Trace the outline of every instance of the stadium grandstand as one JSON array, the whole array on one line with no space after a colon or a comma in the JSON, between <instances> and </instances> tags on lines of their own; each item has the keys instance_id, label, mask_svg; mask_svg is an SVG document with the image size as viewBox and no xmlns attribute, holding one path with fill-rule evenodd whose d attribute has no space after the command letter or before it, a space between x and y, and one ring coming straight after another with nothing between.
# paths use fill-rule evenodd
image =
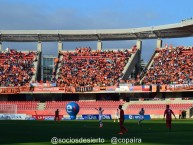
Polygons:
<instances>
[{"instance_id":1,"label":"stadium grandstand","mask_svg":"<svg viewBox=\"0 0 193 145\"><path fill-rule=\"evenodd\" d=\"M188 119L193 116L193 98L192 94L193 88L193 47L181 46L162 46L162 38L191 37L193 33L189 30L193 28L193 20L188 20L176 24L130 29L98 30L26 30L0 30L1 41L0 46L0 114L25 114L30 117L35 115L54 115L55 110L59 108L61 116L68 116L65 110L66 103L73 101L80 105L80 109L79 116L86 114L98 114L94 108L102 107L105 110L103 114L114 114L119 105L123 105L126 114L137 114L141 108L145 109L147 114L150 114L152 118L162 118L166 103L170 105L176 115L181 110L186 110ZM42 42L58 42L58 57L50 57L52 62L49 68L50 73L48 77L42 77ZM141 53L143 39L157 39L157 44L154 52L150 60L146 66L141 65ZM37 42L37 51L19 51L9 48L3 51L2 46L2 42ZM109 40L136 40L136 45L130 48L107 50L102 48L102 41L107 41ZM94 50L90 47L78 47L71 51L63 50L63 43L70 41L97 41L97 50ZM140 70L141 66L145 69Z\"/></svg>"}]
</instances>

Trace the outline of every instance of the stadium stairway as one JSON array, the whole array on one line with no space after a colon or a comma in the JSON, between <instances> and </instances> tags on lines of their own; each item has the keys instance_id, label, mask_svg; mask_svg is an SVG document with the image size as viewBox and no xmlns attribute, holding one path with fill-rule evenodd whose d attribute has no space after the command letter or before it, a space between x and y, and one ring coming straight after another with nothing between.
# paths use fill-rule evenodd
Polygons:
<instances>
[{"instance_id":1,"label":"stadium stairway","mask_svg":"<svg viewBox=\"0 0 193 145\"><path fill-rule=\"evenodd\" d=\"M31 81L34 82L35 82L35 81L37 77L37 70L36 72L37 68L38 65L37 64L39 63L35 62L33 63L35 67L35 71L33 76L32 77Z\"/></svg>"},{"instance_id":2,"label":"stadium stairway","mask_svg":"<svg viewBox=\"0 0 193 145\"><path fill-rule=\"evenodd\" d=\"M60 69L61 63L58 63L61 62L62 58L62 55L59 55L59 61L58 60L56 67L57 65L56 74L56 79L58 79L59 67Z\"/></svg>"},{"instance_id":3,"label":"stadium stairway","mask_svg":"<svg viewBox=\"0 0 193 145\"><path fill-rule=\"evenodd\" d=\"M160 54L155 51L157 50L155 50L150 60L148 62L150 63L148 63L146 68L148 69L145 71L148 71L152 65L154 61L154 57L158 56ZM141 84L144 78L146 72L142 75L141 73L141 77L143 78L141 78L140 83Z\"/></svg>"},{"instance_id":4,"label":"stadium stairway","mask_svg":"<svg viewBox=\"0 0 193 145\"><path fill-rule=\"evenodd\" d=\"M140 50L138 48L137 50L134 54L133 52L127 63L122 72L123 74L123 78L122 76L123 80L126 80L130 75L135 67L135 66L138 62L138 58L140 54Z\"/></svg>"},{"instance_id":5,"label":"stadium stairway","mask_svg":"<svg viewBox=\"0 0 193 145\"><path fill-rule=\"evenodd\" d=\"M37 79L38 71L38 67L40 66L38 66L40 59L40 54L38 54L37 59L38 60L33 62L33 63L35 71L32 77L31 82L35 82Z\"/></svg>"},{"instance_id":6,"label":"stadium stairway","mask_svg":"<svg viewBox=\"0 0 193 145\"><path fill-rule=\"evenodd\" d=\"M153 62L153 59L157 53L156 54L156 50L155 50L152 55L147 64L145 68L145 70L149 70L149 69ZM141 84L146 72L144 71L142 71L140 75L141 78L140 83Z\"/></svg>"},{"instance_id":7,"label":"stadium stairway","mask_svg":"<svg viewBox=\"0 0 193 145\"><path fill-rule=\"evenodd\" d=\"M45 110L46 106L46 103L39 103L38 106L38 110Z\"/></svg>"}]
</instances>

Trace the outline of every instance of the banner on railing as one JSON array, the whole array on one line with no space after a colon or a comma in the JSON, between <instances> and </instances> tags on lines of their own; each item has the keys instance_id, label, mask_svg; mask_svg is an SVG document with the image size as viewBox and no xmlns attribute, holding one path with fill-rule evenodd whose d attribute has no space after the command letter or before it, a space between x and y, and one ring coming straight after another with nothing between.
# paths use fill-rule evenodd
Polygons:
<instances>
[{"instance_id":1,"label":"banner on railing","mask_svg":"<svg viewBox=\"0 0 193 145\"><path fill-rule=\"evenodd\" d=\"M130 93L135 92L169 92L182 91L186 91L193 90L193 84L178 84L160 85L142 85L134 86L131 84L123 84L125 85L113 86L105 86L101 87L97 86L93 87L89 86L81 87L76 87L76 88L72 86L58 87L50 86L49 88L48 86L44 87L40 85L41 86L36 86L32 87L28 86L14 87L0 87L0 94L14 94L28 92L37 93L35 92L42 93L48 93L46 92L55 93L65 93L86 92L94 92L92 93L99 92L97 93L104 92L102 93L107 92L117 93L126 92Z\"/></svg>"},{"instance_id":2,"label":"banner on railing","mask_svg":"<svg viewBox=\"0 0 193 145\"><path fill-rule=\"evenodd\" d=\"M64 117L60 120L73 120L69 117ZM86 120L82 117L77 117L76 120Z\"/></svg>"},{"instance_id":3,"label":"banner on railing","mask_svg":"<svg viewBox=\"0 0 193 145\"><path fill-rule=\"evenodd\" d=\"M184 91L193 90L193 84L171 84L169 85L161 85L160 88L160 92L164 92L169 91L171 92L176 91Z\"/></svg>"},{"instance_id":4,"label":"banner on railing","mask_svg":"<svg viewBox=\"0 0 193 145\"><path fill-rule=\"evenodd\" d=\"M140 119L140 115L124 115L124 117L126 120L130 120L134 119L135 120L139 120ZM146 120L150 120L151 119L150 115L144 115L143 119Z\"/></svg>"},{"instance_id":5,"label":"banner on railing","mask_svg":"<svg viewBox=\"0 0 193 145\"><path fill-rule=\"evenodd\" d=\"M80 86L81 87L76 87L75 90L77 92L89 92L93 91L93 87L89 86L82 87Z\"/></svg>"},{"instance_id":6,"label":"banner on railing","mask_svg":"<svg viewBox=\"0 0 193 145\"><path fill-rule=\"evenodd\" d=\"M0 114L0 120L25 120L26 118L26 114Z\"/></svg>"},{"instance_id":7,"label":"banner on railing","mask_svg":"<svg viewBox=\"0 0 193 145\"><path fill-rule=\"evenodd\" d=\"M107 86L106 89L106 91L115 91L117 87L118 86Z\"/></svg>"},{"instance_id":8,"label":"banner on railing","mask_svg":"<svg viewBox=\"0 0 193 145\"><path fill-rule=\"evenodd\" d=\"M35 93L37 91L59 91L59 87L55 87L45 88L35 87L34 89Z\"/></svg>"},{"instance_id":9,"label":"banner on railing","mask_svg":"<svg viewBox=\"0 0 193 145\"><path fill-rule=\"evenodd\" d=\"M99 119L99 115L97 114L84 114L83 113L82 118L84 118L84 120L98 120ZM104 114L102 117L102 119L112 119L110 114Z\"/></svg>"},{"instance_id":10,"label":"banner on railing","mask_svg":"<svg viewBox=\"0 0 193 145\"><path fill-rule=\"evenodd\" d=\"M16 94L20 92L20 91L19 87L0 87L0 94Z\"/></svg>"},{"instance_id":11,"label":"banner on railing","mask_svg":"<svg viewBox=\"0 0 193 145\"><path fill-rule=\"evenodd\" d=\"M30 83L30 86L33 87L56 87L56 83Z\"/></svg>"},{"instance_id":12,"label":"banner on railing","mask_svg":"<svg viewBox=\"0 0 193 145\"><path fill-rule=\"evenodd\" d=\"M150 89L150 85L144 85L134 86L130 84L129 83L126 87L126 85L117 87L115 91L118 92L139 92L148 91L149 93Z\"/></svg>"},{"instance_id":13,"label":"banner on railing","mask_svg":"<svg viewBox=\"0 0 193 145\"><path fill-rule=\"evenodd\" d=\"M54 120L55 115L32 115L32 119L33 118L37 120ZM59 115L59 116L60 121L63 117L63 115Z\"/></svg>"}]
</instances>

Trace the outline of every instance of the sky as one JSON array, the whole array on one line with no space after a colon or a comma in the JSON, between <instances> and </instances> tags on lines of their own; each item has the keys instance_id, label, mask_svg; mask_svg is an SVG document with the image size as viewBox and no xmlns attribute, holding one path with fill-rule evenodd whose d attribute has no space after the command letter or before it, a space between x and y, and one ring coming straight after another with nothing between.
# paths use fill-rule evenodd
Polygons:
<instances>
[{"instance_id":1,"label":"sky","mask_svg":"<svg viewBox=\"0 0 193 145\"><path fill-rule=\"evenodd\" d=\"M191 0L0 0L0 30L84 30L95 29L93 30L102 29L115 29L132 28L163 25L182 22L181 20L193 17L193 7L192 9L193 1ZM156 45L156 40L142 40L142 58L146 62L149 60L155 49ZM131 41L107 41L103 42L103 49L114 48L130 48L136 44L136 41ZM11 43L3 42L3 49L6 49L7 47L19 50L36 50L37 43ZM163 39L163 45L166 44L176 46L182 45L187 46L193 46L193 37L188 37L190 38ZM96 50L97 42L63 42L63 48L70 50L80 46L85 47L89 46ZM57 55L57 43L55 42L43 43L43 55Z\"/></svg>"}]
</instances>

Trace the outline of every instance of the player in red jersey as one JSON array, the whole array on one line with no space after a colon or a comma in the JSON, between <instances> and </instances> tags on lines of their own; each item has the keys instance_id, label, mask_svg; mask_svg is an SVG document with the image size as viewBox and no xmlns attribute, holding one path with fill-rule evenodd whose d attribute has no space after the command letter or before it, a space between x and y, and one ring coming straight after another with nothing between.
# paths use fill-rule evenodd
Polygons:
<instances>
[{"instance_id":1,"label":"player in red jersey","mask_svg":"<svg viewBox=\"0 0 193 145\"><path fill-rule=\"evenodd\" d=\"M59 112L58 108L55 112L55 116L54 120L57 121L55 120L59 121L60 120L59 117Z\"/></svg>"},{"instance_id":2,"label":"player in red jersey","mask_svg":"<svg viewBox=\"0 0 193 145\"><path fill-rule=\"evenodd\" d=\"M162 119L164 119L166 115L166 125L168 129L169 127L169 131L171 131L171 127L172 117L172 113L176 120L176 117L174 113L169 107L169 105L166 105L166 109L164 113L164 118Z\"/></svg>"},{"instance_id":3,"label":"player in red jersey","mask_svg":"<svg viewBox=\"0 0 193 145\"><path fill-rule=\"evenodd\" d=\"M124 112L122 108L122 105L119 105L120 113L119 123L120 127L120 133L118 134L122 134L127 132L128 130L123 126L124 120Z\"/></svg>"}]
</instances>

